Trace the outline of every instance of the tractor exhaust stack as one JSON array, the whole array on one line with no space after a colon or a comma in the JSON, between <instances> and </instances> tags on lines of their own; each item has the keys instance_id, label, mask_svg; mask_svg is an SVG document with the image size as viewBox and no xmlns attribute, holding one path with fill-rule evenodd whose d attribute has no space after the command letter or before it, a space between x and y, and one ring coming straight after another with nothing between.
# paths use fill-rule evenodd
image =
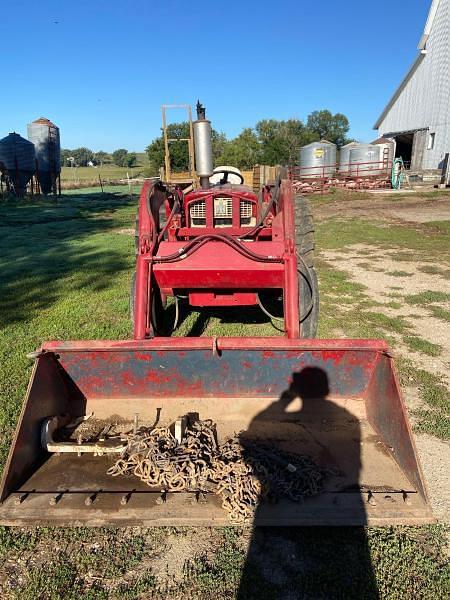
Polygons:
<instances>
[{"instance_id":1,"label":"tractor exhaust stack","mask_svg":"<svg viewBox=\"0 0 450 600\"><path fill-rule=\"evenodd\" d=\"M193 124L194 138L195 154L196 170L199 177L202 189L209 189L210 185L209 178L213 173L213 159L212 150L211 127L211 122L206 119L206 110L198 100L196 108L197 112L197 119Z\"/></svg>"}]
</instances>

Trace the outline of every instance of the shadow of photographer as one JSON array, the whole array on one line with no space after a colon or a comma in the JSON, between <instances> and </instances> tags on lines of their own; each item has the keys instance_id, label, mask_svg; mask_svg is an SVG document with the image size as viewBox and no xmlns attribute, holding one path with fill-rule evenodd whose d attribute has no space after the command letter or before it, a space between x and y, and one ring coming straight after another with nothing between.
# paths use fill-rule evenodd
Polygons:
<instances>
[{"instance_id":1,"label":"shadow of photographer","mask_svg":"<svg viewBox=\"0 0 450 600\"><path fill-rule=\"evenodd\" d=\"M259 572L264 581L264 597L285 600L308 598L378 598L365 528L366 512L359 484L361 465L361 434L359 420L345 408L329 397L329 384L327 374L319 367L307 367L293 375L289 388L282 393L279 399L253 418L248 428L240 437L247 463L254 464L256 453L270 445L271 451L281 456L298 455L311 457L323 477L319 484L319 493L305 498L299 503L281 499L275 504L268 501L263 491L254 515L250 542L237 596L239 600L261 597L261 591L255 584ZM342 510L348 515L348 506L342 505L338 496L343 492L346 498L350 497L352 522L359 523L357 527L332 526L344 521ZM280 477L295 480L295 473L286 473L287 465L277 464ZM267 487L267 482L262 474L260 480L262 491ZM299 522L315 526L294 526ZM275 527L261 527L275 524L279 525Z\"/></svg>"}]
</instances>

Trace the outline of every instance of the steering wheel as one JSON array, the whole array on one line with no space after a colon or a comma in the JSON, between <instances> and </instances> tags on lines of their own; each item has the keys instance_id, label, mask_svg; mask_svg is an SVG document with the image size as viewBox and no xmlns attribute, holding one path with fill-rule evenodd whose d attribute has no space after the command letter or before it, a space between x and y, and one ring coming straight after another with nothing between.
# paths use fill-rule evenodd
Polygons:
<instances>
[{"instance_id":1,"label":"steering wheel","mask_svg":"<svg viewBox=\"0 0 450 600\"><path fill-rule=\"evenodd\" d=\"M220 174L220 173L224 174L224 177L220 180L219 184L224 184L228 183L228 175L235 175L239 177L240 179L240 184L244 184L244 178L241 173L238 173L224 169L219 169L221 170L214 170L213 174L212 175Z\"/></svg>"}]
</instances>

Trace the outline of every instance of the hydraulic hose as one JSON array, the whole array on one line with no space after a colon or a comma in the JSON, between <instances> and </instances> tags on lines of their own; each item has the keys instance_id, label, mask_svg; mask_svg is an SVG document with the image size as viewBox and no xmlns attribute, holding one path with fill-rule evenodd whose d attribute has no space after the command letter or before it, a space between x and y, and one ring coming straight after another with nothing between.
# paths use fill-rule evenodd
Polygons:
<instances>
[{"instance_id":1,"label":"hydraulic hose","mask_svg":"<svg viewBox=\"0 0 450 600\"><path fill-rule=\"evenodd\" d=\"M209 241L219 241L228 245L245 257L256 262L274 263L283 262L283 257L265 256L258 254L247 248L241 243L230 235L207 234L197 237L190 241L176 252L165 256L155 256L152 262L164 263L177 262L189 256L198 250L202 246Z\"/></svg>"},{"instance_id":2,"label":"hydraulic hose","mask_svg":"<svg viewBox=\"0 0 450 600\"><path fill-rule=\"evenodd\" d=\"M297 252L297 258L303 265L305 270L297 268L298 274L305 279L310 290L311 296L311 300L307 307L299 317L299 321L302 322L307 318L313 308L314 304L316 300L313 283L310 276L308 267L305 262L302 256ZM264 307L258 294L257 296L258 304L263 312L267 316L272 320L279 321L284 321L284 317L278 317L272 314Z\"/></svg>"},{"instance_id":3,"label":"hydraulic hose","mask_svg":"<svg viewBox=\"0 0 450 600\"><path fill-rule=\"evenodd\" d=\"M176 189L176 192L174 196L174 203L170 214L164 226L160 232L157 239L158 245L163 238L174 216L179 210L181 203L180 204L179 191L182 198L182 194L181 190Z\"/></svg>"},{"instance_id":4,"label":"hydraulic hose","mask_svg":"<svg viewBox=\"0 0 450 600\"><path fill-rule=\"evenodd\" d=\"M175 304L175 312L174 321L170 331L171 334L177 327L179 319L179 301L177 296L174 296ZM154 302L152 305L152 309L151 313L152 317L152 325L157 334L161 336L161 330L160 332L157 326L156 310Z\"/></svg>"},{"instance_id":5,"label":"hydraulic hose","mask_svg":"<svg viewBox=\"0 0 450 600\"><path fill-rule=\"evenodd\" d=\"M273 205L278 203L279 192L281 183L281 181L279 178L277 181L269 202L264 213L259 220L257 225L252 229L244 234L240 239L250 238L254 236L259 230L263 225L265 220L273 206Z\"/></svg>"}]
</instances>

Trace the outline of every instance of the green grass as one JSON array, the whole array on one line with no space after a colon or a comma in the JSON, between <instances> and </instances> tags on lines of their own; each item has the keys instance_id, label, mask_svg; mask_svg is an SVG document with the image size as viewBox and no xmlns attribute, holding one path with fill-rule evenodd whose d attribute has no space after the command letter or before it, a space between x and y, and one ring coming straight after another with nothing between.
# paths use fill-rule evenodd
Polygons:
<instances>
[{"instance_id":1,"label":"green grass","mask_svg":"<svg viewBox=\"0 0 450 600\"><path fill-rule=\"evenodd\" d=\"M411 350L423 353L430 356L439 356L442 352L442 348L440 345L432 343L419 337L415 336L406 336L402 339L405 343Z\"/></svg>"},{"instance_id":2,"label":"green grass","mask_svg":"<svg viewBox=\"0 0 450 600\"><path fill-rule=\"evenodd\" d=\"M397 366L399 370L402 385L417 385L420 397L424 404L423 408L415 412L417 423L415 427L416 431L428 433L445 440L450 439L450 401L448 389L442 378L423 369L418 368L410 359L399 358L397 361Z\"/></svg>"},{"instance_id":3,"label":"green grass","mask_svg":"<svg viewBox=\"0 0 450 600\"><path fill-rule=\"evenodd\" d=\"M413 275L413 273L399 270L396 270L392 271L386 271L386 273L384 274L396 277L409 277Z\"/></svg>"},{"instance_id":4,"label":"green grass","mask_svg":"<svg viewBox=\"0 0 450 600\"><path fill-rule=\"evenodd\" d=\"M435 265L419 265L417 268L419 271L428 274L442 274L445 272L442 268L438 267Z\"/></svg>"},{"instance_id":5,"label":"green grass","mask_svg":"<svg viewBox=\"0 0 450 600\"><path fill-rule=\"evenodd\" d=\"M319 223L317 229L317 243L319 248L326 250L335 250L355 244L372 244L382 248L393 248L415 250L422 252L438 251L442 259L450 256L450 233L446 230L439 230L427 224L418 224L412 227L407 225L394 225L384 226L374 221L362 219L351 219L347 220L334 218ZM398 259L400 253L388 255L393 259ZM414 259L414 255L408 253L408 260Z\"/></svg>"},{"instance_id":6,"label":"green grass","mask_svg":"<svg viewBox=\"0 0 450 600\"><path fill-rule=\"evenodd\" d=\"M3 462L30 372L31 366L25 355L47 339L127 338L130 333L128 310L128 294L130 275L134 260L133 237L117 233L123 227L130 227L136 208L136 200L117 194L93 194L88 196L76 194L57 202L47 201L8 203L0 206L0 269L2 276L2 291L0 303L0 456Z\"/></svg>"},{"instance_id":7,"label":"green grass","mask_svg":"<svg viewBox=\"0 0 450 600\"><path fill-rule=\"evenodd\" d=\"M430 221L426 223L427 226L432 227L433 227L438 230L447 234L450 234L450 220L441 220L437 221Z\"/></svg>"},{"instance_id":8,"label":"green grass","mask_svg":"<svg viewBox=\"0 0 450 600\"><path fill-rule=\"evenodd\" d=\"M61 180L63 183L68 182L80 182L97 180L100 176L103 181L116 180L124 178L127 179L127 171L131 179L132 178L142 175L144 168L143 166L136 166L131 168L123 167L119 167L115 165L104 165L101 167L78 167L73 169L70 167L63 167L61 173Z\"/></svg>"},{"instance_id":9,"label":"green grass","mask_svg":"<svg viewBox=\"0 0 450 600\"><path fill-rule=\"evenodd\" d=\"M403 304L399 302L394 301L390 301L385 304L386 307L394 309L401 309L403 306Z\"/></svg>"},{"instance_id":10,"label":"green grass","mask_svg":"<svg viewBox=\"0 0 450 600\"><path fill-rule=\"evenodd\" d=\"M445 560L445 527L360 528L268 528L250 532L233 527L206 531L204 536L215 539L214 551L205 551L201 545L195 547L195 556L181 568L181 581L167 577L162 588L151 568L155 559L165 560L168 529L0 528L0 588L3 598L56 600L65 599L89 600L155 598L279 598L292 592L293 597L326 598L377 598L376 587L383 598L447 598L449 572ZM2 292L0 300L0 462L4 463L32 367L25 355L47 339L128 339L131 329L128 312L129 285L134 263L133 236L123 234L120 230L133 228L137 199L128 197L126 187L106 189L104 195L95 190L72 191L59 199L0 203L0 267ZM378 304L369 300L364 286L351 282L344 270L338 270L318 260L322 298L321 336L333 336L338 329L353 337L385 337L410 335L407 321L380 314ZM279 334L255 311L236 311L183 314L179 335ZM418 415L418 429L445 437L448 433L448 394L441 380L411 364L400 364L401 379L418 386L424 402L423 415ZM373 225L369 233L374 244L381 234L380 245L389 244L384 228ZM340 249L340 243L321 224L319 240ZM353 225L344 231L344 244L352 244ZM189 536L189 530L172 530L171 534ZM252 535L250 555L243 540ZM340 236L339 227L329 224L335 235ZM425 244L434 247L431 237ZM407 247L406 233L402 243Z\"/></svg>"},{"instance_id":11,"label":"green grass","mask_svg":"<svg viewBox=\"0 0 450 600\"><path fill-rule=\"evenodd\" d=\"M430 306L429 309L432 315L437 318L445 322L450 322L450 311L438 306Z\"/></svg>"},{"instance_id":12,"label":"green grass","mask_svg":"<svg viewBox=\"0 0 450 600\"><path fill-rule=\"evenodd\" d=\"M446 302L450 300L450 295L444 292L427 290L427 291L411 295L407 295L404 297L406 302L411 305L417 305L426 307L430 304L442 302Z\"/></svg>"}]
</instances>

